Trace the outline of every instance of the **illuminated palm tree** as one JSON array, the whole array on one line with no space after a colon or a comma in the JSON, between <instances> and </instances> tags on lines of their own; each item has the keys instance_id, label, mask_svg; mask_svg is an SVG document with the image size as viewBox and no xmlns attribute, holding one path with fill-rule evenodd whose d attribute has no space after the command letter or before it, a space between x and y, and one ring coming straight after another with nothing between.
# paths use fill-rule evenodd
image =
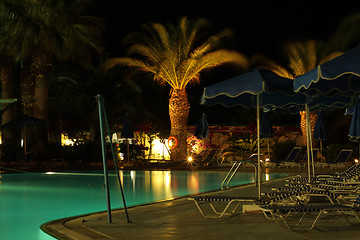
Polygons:
<instances>
[{"instance_id":1,"label":"illuminated palm tree","mask_svg":"<svg viewBox=\"0 0 360 240\"><path fill-rule=\"evenodd\" d=\"M297 76L302 75L317 67L320 64L330 60L342 54L342 52L337 52L325 53L327 45L326 46L321 43L314 40L308 40L304 42L291 42L286 45L284 49L287 56L287 61L289 63L285 66L279 64L272 60L268 58L263 56L257 55L253 57L253 62L258 65L262 68L269 70L277 74L277 75L291 79L293 79ZM306 143L306 122L305 111L301 111L300 114L301 118L301 122L300 124L302 133L304 137L304 143ZM313 135L313 133L317 116L317 112L310 112L310 121L311 131Z\"/></svg>"},{"instance_id":2,"label":"illuminated palm tree","mask_svg":"<svg viewBox=\"0 0 360 240\"><path fill-rule=\"evenodd\" d=\"M109 60L106 65L108 69L118 64L136 68L149 73L153 75L153 80L162 85L169 84L172 88L169 103L169 111L171 126L171 135L178 139L178 146L171 151L172 159L178 161L185 159L186 151L186 132L189 109L189 105L186 88L191 83L198 83L200 79L200 72L206 69L212 68L227 63L236 63L246 68L248 63L247 59L241 54L234 51L218 49L220 42L224 37L229 35L229 31L223 31L216 35L211 36L201 43L200 34L204 34L205 27L207 26L207 21L200 19L192 21L185 17L180 19L177 25L163 25L159 23L148 24L143 27L144 32L138 32L129 36L125 41L130 44L128 51L133 57L123 58L114 58Z\"/></svg>"},{"instance_id":3,"label":"illuminated palm tree","mask_svg":"<svg viewBox=\"0 0 360 240\"><path fill-rule=\"evenodd\" d=\"M345 18L340 21L335 32L328 40L328 50L330 51L334 49L344 51L348 50L348 49L359 45L360 35L360 13L359 11L345 17Z\"/></svg>"}]
</instances>

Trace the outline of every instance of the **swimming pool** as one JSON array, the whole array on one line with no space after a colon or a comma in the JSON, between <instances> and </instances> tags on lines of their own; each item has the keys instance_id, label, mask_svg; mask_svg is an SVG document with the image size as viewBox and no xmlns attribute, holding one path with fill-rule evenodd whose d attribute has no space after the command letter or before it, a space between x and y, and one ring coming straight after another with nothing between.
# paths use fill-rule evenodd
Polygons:
<instances>
[{"instance_id":1,"label":"swimming pool","mask_svg":"<svg viewBox=\"0 0 360 240\"><path fill-rule=\"evenodd\" d=\"M39 228L41 224L55 219L106 210L105 191L103 184L103 175L99 172L83 172L57 173L47 172L49 173L25 174L0 174L0 239L10 239L44 240L53 238L42 232ZM123 183L126 201L128 206L132 206L192 194L219 189L221 182L227 172L215 172L157 171L121 171L120 173ZM111 202L112 209L122 207L122 201L120 192L118 188L115 172L110 172L109 178ZM233 180L231 186L239 185L254 182L254 173L238 173ZM264 174L263 178L268 180L286 176L286 174Z\"/></svg>"}]
</instances>

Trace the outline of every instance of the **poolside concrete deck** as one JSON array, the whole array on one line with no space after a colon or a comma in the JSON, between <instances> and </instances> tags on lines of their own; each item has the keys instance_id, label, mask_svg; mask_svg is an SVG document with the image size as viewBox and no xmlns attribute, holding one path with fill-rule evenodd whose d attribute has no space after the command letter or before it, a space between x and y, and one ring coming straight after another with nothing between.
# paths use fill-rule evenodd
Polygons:
<instances>
[{"instance_id":1,"label":"poolside concrete deck","mask_svg":"<svg viewBox=\"0 0 360 240\"><path fill-rule=\"evenodd\" d=\"M107 217L106 213L100 213L84 216L54 221L45 226L45 229L55 235L60 239L79 239L83 240L92 239L149 239L147 240L156 239L233 239L294 239L325 239L329 240L334 239L359 239L360 235L360 226L349 225L346 221L344 217L333 216L328 218L324 217L320 219L316 228L309 232L303 233L292 232L286 228L279 226L272 221L265 218L263 214L245 214L241 213L230 216L226 216L220 219L208 219L203 217L198 210L193 202L186 198L188 197L141 206L133 207L128 209L129 215L132 223L127 223L125 215L123 210L116 210L112 212L113 223L107 223ZM255 196L257 195L257 189L253 184L234 188L229 190L211 193L212 194ZM281 179L268 182L263 184L263 191L267 191L274 187L283 186L285 179Z\"/></svg>"}]
</instances>

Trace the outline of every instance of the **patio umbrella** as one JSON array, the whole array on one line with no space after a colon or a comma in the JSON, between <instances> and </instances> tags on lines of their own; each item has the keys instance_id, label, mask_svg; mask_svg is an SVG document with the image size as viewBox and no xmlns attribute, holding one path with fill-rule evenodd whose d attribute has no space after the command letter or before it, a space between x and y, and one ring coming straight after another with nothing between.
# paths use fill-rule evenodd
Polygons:
<instances>
[{"instance_id":1,"label":"patio umbrella","mask_svg":"<svg viewBox=\"0 0 360 240\"><path fill-rule=\"evenodd\" d=\"M202 103L208 105L222 104L227 107L239 105L247 107L257 107L257 124L258 158L258 179L261 180L260 155L260 107L265 107L270 109L275 108L285 108L293 106L297 104L304 105L308 99L302 94L297 94L293 92L292 87L293 83L291 79L284 78L267 71L259 69L254 69L248 72L230 79L223 81L205 88L202 97ZM261 184L258 184L258 188L259 198L261 193Z\"/></svg>"},{"instance_id":2,"label":"patio umbrella","mask_svg":"<svg viewBox=\"0 0 360 240\"><path fill-rule=\"evenodd\" d=\"M315 125L313 139L316 140L320 141L320 152L322 156L322 141L325 140L326 136L325 137L325 132L323 124L323 112L321 111L319 111L317 117L317 119Z\"/></svg>"},{"instance_id":3,"label":"patio umbrella","mask_svg":"<svg viewBox=\"0 0 360 240\"><path fill-rule=\"evenodd\" d=\"M19 116L15 118L11 121L3 125L2 124L2 128L22 128L23 130L24 143L23 145L24 147L25 159L26 161L27 145L27 135L25 129L26 127L41 126L46 125L48 121L40 119L31 117L26 115L19 115Z\"/></svg>"},{"instance_id":4,"label":"patio umbrella","mask_svg":"<svg viewBox=\"0 0 360 240\"><path fill-rule=\"evenodd\" d=\"M45 120L40 119L31 117L26 115L21 115L15 118L11 121L3 125L2 124L2 128L19 128L36 126L45 125L47 124L47 121Z\"/></svg>"},{"instance_id":5,"label":"patio umbrella","mask_svg":"<svg viewBox=\"0 0 360 240\"><path fill-rule=\"evenodd\" d=\"M351 95L355 92L360 92L360 46L359 46L331 60L320 65L316 68L303 75L296 77L294 81L294 92L305 92L313 95L317 93L320 94L331 94L336 93L349 94Z\"/></svg>"},{"instance_id":6,"label":"patio umbrella","mask_svg":"<svg viewBox=\"0 0 360 240\"><path fill-rule=\"evenodd\" d=\"M350 126L348 136L350 140L351 141L355 142L359 142L359 152L360 150L360 98L358 98L356 102Z\"/></svg>"},{"instance_id":7,"label":"patio umbrella","mask_svg":"<svg viewBox=\"0 0 360 240\"><path fill-rule=\"evenodd\" d=\"M204 139L209 136L209 131L207 119L206 115L203 113L197 123L197 124L194 135L195 136L200 139Z\"/></svg>"},{"instance_id":8,"label":"patio umbrella","mask_svg":"<svg viewBox=\"0 0 360 240\"><path fill-rule=\"evenodd\" d=\"M129 155L129 138L134 138L134 133L132 125L129 117L127 113L124 116L123 127L121 132L121 136L122 138L126 138L127 154L127 158L128 162L130 160Z\"/></svg>"},{"instance_id":9,"label":"patio umbrella","mask_svg":"<svg viewBox=\"0 0 360 240\"><path fill-rule=\"evenodd\" d=\"M260 124L260 136L261 138L265 138L267 139L267 143L268 157L270 161L270 155L269 142L269 138L271 138L275 135L274 134L273 128L270 122L268 117L268 113L264 111L262 115L262 120Z\"/></svg>"},{"instance_id":10,"label":"patio umbrella","mask_svg":"<svg viewBox=\"0 0 360 240\"><path fill-rule=\"evenodd\" d=\"M357 47L331 60L320 65L316 68L303 75L299 76L294 79L294 92L302 92L315 97L320 95L332 98L341 98L341 94L345 98L349 99L348 103L343 104L343 108L353 105L354 99L357 94L360 93L360 67L359 63L360 59L360 47ZM334 104L333 107L339 107Z\"/></svg>"},{"instance_id":11,"label":"patio umbrella","mask_svg":"<svg viewBox=\"0 0 360 240\"><path fill-rule=\"evenodd\" d=\"M218 83L205 88L202 99L202 104L211 105L220 104L226 107L231 107L239 105L246 107L257 107L257 123L258 145L260 147L260 107L271 109L283 109L291 113L296 113L301 110L305 110L309 116L309 109L329 109L348 106L351 100L348 96L342 95L330 96L308 96L301 93L297 93L293 91L293 80L279 76L271 72L259 69L255 69L238 76ZM311 149L310 145L311 141L308 138L308 172L310 180L310 155ZM260 165L260 150L258 147L258 168ZM308 117L307 118L307 125L310 126ZM260 168L258 172L260 180ZM259 185L259 195L260 193L260 183ZM310 137L311 134L306 135Z\"/></svg>"}]
</instances>

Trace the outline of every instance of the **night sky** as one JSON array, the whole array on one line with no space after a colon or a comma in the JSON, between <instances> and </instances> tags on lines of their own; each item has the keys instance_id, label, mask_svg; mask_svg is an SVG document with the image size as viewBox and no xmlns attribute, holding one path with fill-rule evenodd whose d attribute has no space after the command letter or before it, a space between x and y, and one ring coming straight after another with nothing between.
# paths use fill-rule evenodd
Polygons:
<instances>
[{"instance_id":1,"label":"night sky","mask_svg":"<svg viewBox=\"0 0 360 240\"><path fill-rule=\"evenodd\" d=\"M288 1L288 3L277 4L263 3L256 1L210 1L207 3L195 0L191 1L167 1L166 3L157 1L122 1L124 6L118 6L120 2L114 1L104 1L98 0L96 11L98 15L106 19L107 23L106 40L108 50L114 56L122 55L121 39L130 32L137 30L141 24L153 21L164 23L170 22L175 23L179 17L183 16L196 17L203 17L209 20L215 26L219 28L227 27L235 31L235 41L232 47L248 55L259 53L270 55L276 55L279 47L285 41L292 39L300 40L310 38L326 40L335 30L338 23L343 17L360 9L346 5L324 6L316 2L316 6L306 5L300 1Z\"/></svg>"},{"instance_id":2,"label":"night sky","mask_svg":"<svg viewBox=\"0 0 360 240\"><path fill-rule=\"evenodd\" d=\"M281 49L286 41L293 40L317 39L326 41L335 31L338 24L345 16L355 12L359 12L360 8L353 7L346 4L333 6L327 1L328 6L321 5L313 0L315 7L300 1L288 1L288 3L264 3L260 1L210 1L206 2L200 1L167 1L166 3L157 1L120 1L123 6L119 6L119 1L104 1L98 0L96 14L106 20L105 40L107 49L111 57L117 57L124 56L124 51L121 41L128 33L138 30L141 25L153 21L164 23L176 23L180 16L197 17L203 17L209 20L212 25L219 29L226 28L232 29L235 33L234 41L230 43L229 47L237 50L249 56L256 54L262 54L274 59L281 59ZM199 105L199 100L204 87L214 82L224 80L237 74L225 68L202 74L202 85L188 89L189 99L191 105L189 123L194 124L203 111L207 114L209 122L218 123L213 117L220 114L216 112L224 109L210 108ZM233 109L225 111L222 115L222 124L236 122L236 114L242 110Z\"/></svg>"}]
</instances>

